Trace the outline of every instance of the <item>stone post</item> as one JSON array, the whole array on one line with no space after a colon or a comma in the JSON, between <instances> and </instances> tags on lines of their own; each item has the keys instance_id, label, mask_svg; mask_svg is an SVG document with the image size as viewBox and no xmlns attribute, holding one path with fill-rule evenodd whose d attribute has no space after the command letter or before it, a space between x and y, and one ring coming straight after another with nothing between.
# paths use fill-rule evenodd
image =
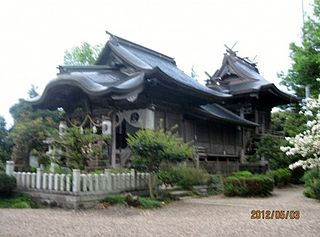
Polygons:
<instances>
[{"instance_id":1,"label":"stone post","mask_svg":"<svg viewBox=\"0 0 320 237\"><path fill-rule=\"evenodd\" d=\"M24 189L26 186L26 174L27 173L23 172L21 174L21 185Z\"/></svg>"},{"instance_id":2,"label":"stone post","mask_svg":"<svg viewBox=\"0 0 320 237\"><path fill-rule=\"evenodd\" d=\"M48 188L48 184L47 186L48 182L48 174L46 173L44 173L43 176L42 188L43 190L47 190Z\"/></svg>"},{"instance_id":3,"label":"stone post","mask_svg":"<svg viewBox=\"0 0 320 237\"><path fill-rule=\"evenodd\" d=\"M12 176L14 172L14 161L6 161L6 174Z\"/></svg>"},{"instance_id":4,"label":"stone post","mask_svg":"<svg viewBox=\"0 0 320 237\"><path fill-rule=\"evenodd\" d=\"M123 174L120 173L116 174L116 176L117 177L116 180L117 180L116 187L117 190L122 191L123 187L123 183L122 180L123 182L122 175Z\"/></svg>"},{"instance_id":5,"label":"stone post","mask_svg":"<svg viewBox=\"0 0 320 237\"><path fill-rule=\"evenodd\" d=\"M76 192L75 193L80 191L80 169L73 169L73 173L72 188L72 192Z\"/></svg>"},{"instance_id":6,"label":"stone post","mask_svg":"<svg viewBox=\"0 0 320 237\"><path fill-rule=\"evenodd\" d=\"M100 190L99 186L100 188L99 181L99 175L98 174L94 174L94 185L95 183L94 191L99 192L97 191L101 191Z\"/></svg>"},{"instance_id":7,"label":"stone post","mask_svg":"<svg viewBox=\"0 0 320 237\"><path fill-rule=\"evenodd\" d=\"M88 183L88 188L89 192L92 192L93 190L93 182L92 175L90 174L87 175Z\"/></svg>"},{"instance_id":8,"label":"stone post","mask_svg":"<svg viewBox=\"0 0 320 237\"><path fill-rule=\"evenodd\" d=\"M136 170L132 169L130 171L130 180L131 184L130 182L130 187L133 191L135 188L135 171Z\"/></svg>"},{"instance_id":9,"label":"stone post","mask_svg":"<svg viewBox=\"0 0 320 237\"><path fill-rule=\"evenodd\" d=\"M65 174L61 174L60 179L60 191L65 191Z\"/></svg>"},{"instance_id":10,"label":"stone post","mask_svg":"<svg viewBox=\"0 0 320 237\"><path fill-rule=\"evenodd\" d=\"M111 187L112 189L110 190L116 190L116 186L117 188L116 183L116 174L111 174L110 178L111 176L111 180L110 180L112 184Z\"/></svg>"},{"instance_id":11,"label":"stone post","mask_svg":"<svg viewBox=\"0 0 320 237\"><path fill-rule=\"evenodd\" d=\"M31 187L32 189L36 188L36 173L32 173L31 176Z\"/></svg>"},{"instance_id":12,"label":"stone post","mask_svg":"<svg viewBox=\"0 0 320 237\"><path fill-rule=\"evenodd\" d=\"M68 174L66 176L66 191L70 192L71 190L71 184L70 186L71 182L71 177L70 176L72 175Z\"/></svg>"},{"instance_id":13,"label":"stone post","mask_svg":"<svg viewBox=\"0 0 320 237\"><path fill-rule=\"evenodd\" d=\"M36 179L36 189L41 189L41 185L42 173L42 169L41 168L37 168Z\"/></svg>"},{"instance_id":14,"label":"stone post","mask_svg":"<svg viewBox=\"0 0 320 237\"><path fill-rule=\"evenodd\" d=\"M82 180L82 191L86 192L87 190L87 176L85 174L81 174Z\"/></svg>"},{"instance_id":15,"label":"stone post","mask_svg":"<svg viewBox=\"0 0 320 237\"><path fill-rule=\"evenodd\" d=\"M106 178L107 185L106 187L107 191L111 191L112 189L112 179L111 174L109 169L105 169L104 171Z\"/></svg>"},{"instance_id":16,"label":"stone post","mask_svg":"<svg viewBox=\"0 0 320 237\"><path fill-rule=\"evenodd\" d=\"M53 179L54 177L52 173L49 173L48 178L48 189L51 190L53 189Z\"/></svg>"},{"instance_id":17,"label":"stone post","mask_svg":"<svg viewBox=\"0 0 320 237\"><path fill-rule=\"evenodd\" d=\"M57 191L58 191L59 179L60 174L59 176L59 174L55 174L54 177L54 190Z\"/></svg>"},{"instance_id":18,"label":"stone post","mask_svg":"<svg viewBox=\"0 0 320 237\"><path fill-rule=\"evenodd\" d=\"M31 184L31 174L32 173L28 172L26 174L26 188L30 188Z\"/></svg>"},{"instance_id":19,"label":"stone post","mask_svg":"<svg viewBox=\"0 0 320 237\"><path fill-rule=\"evenodd\" d=\"M100 175L101 185L101 189L102 191L106 191L107 189L107 185L106 174L102 174Z\"/></svg>"},{"instance_id":20,"label":"stone post","mask_svg":"<svg viewBox=\"0 0 320 237\"><path fill-rule=\"evenodd\" d=\"M131 181L130 176L131 178L131 173L126 173L125 176L125 184L126 182L125 186L126 190L131 190Z\"/></svg>"}]
</instances>

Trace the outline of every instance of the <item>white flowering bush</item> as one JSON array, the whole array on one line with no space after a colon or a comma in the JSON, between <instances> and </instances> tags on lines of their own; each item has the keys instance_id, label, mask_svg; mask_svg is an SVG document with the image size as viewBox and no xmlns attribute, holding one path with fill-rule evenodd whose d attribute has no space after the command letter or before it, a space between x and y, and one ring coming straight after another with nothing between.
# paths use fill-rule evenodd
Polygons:
<instances>
[{"instance_id":1,"label":"white flowering bush","mask_svg":"<svg viewBox=\"0 0 320 237\"><path fill-rule=\"evenodd\" d=\"M279 148L288 156L292 156L299 155L302 159L294 163L289 166L290 169L294 169L298 167L302 167L304 169L309 169L320 166L320 95L318 99L308 99L304 101L304 105L299 113L302 114L308 118L306 125L306 129L303 133L298 134L294 137L286 137L286 139L289 143L289 146L283 146Z\"/></svg>"}]
</instances>

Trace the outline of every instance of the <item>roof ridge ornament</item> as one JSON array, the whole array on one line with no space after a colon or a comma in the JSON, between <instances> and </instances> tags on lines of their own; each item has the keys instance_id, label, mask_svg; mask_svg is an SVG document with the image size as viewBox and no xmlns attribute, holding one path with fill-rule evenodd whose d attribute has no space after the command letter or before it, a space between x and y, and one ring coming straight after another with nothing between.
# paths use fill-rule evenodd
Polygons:
<instances>
[{"instance_id":1,"label":"roof ridge ornament","mask_svg":"<svg viewBox=\"0 0 320 237\"><path fill-rule=\"evenodd\" d=\"M105 32L110 36L110 42L115 45L118 46L119 46L119 42L117 36L116 36L108 31Z\"/></svg>"},{"instance_id":2,"label":"roof ridge ornament","mask_svg":"<svg viewBox=\"0 0 320 237\"><path fill-rule=\"evenodd\" d=\"M236 53L239 51L234 51L233 49L237 44L239 42L236 41L231 48L229 47L225 44L224 45L226 48L226 52L233 56L236 56Z\"/></svg>"},{"instance_id":3,"label":"roof ridge ornament","mask_svg":"<svg viewBox=\"0 0 320 237\"><path fill-rule=\"evenodd\" d=\"M238 51L233 50L233 49L237 44L238 42L236 41L231 48L229 47L225 44L224 45L226 48L226 52L230 55L238 58L239 59L252 66L255 67L257 66L257 62L255 62L256 57L257 59L257 54L252 60L248 57L241 57L237 56Z\"/></svg>"}]
</instances>

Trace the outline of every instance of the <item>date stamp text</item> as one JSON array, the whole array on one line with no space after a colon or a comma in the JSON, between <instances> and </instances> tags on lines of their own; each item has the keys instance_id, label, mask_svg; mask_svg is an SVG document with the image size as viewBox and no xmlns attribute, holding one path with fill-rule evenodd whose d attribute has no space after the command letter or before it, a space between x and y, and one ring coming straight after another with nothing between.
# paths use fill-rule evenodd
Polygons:
<instances>
[{"instance_id":1,"label":"date stamp text","mask_svg":"<svg viewBox=\"0 0 320 237\"><path fill-rule=\"evenodd\" d=\"M296 210L251 210L251 219L290 219L294 220L293 219L297 220L300 219L300 211Z\"/></svg>"}]
</instances>

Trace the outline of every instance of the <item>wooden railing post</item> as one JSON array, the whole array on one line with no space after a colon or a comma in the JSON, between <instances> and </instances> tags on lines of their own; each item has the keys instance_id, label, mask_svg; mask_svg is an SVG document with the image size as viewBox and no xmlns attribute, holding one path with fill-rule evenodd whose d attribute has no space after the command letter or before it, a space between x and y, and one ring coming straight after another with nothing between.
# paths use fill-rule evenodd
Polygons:
<instances>
[{"instance_id":1,"label":"wooden railing post","mask_svg":"<svg viewBox=\"0 0 320 237\"><path fill-rule=\"evenodd\" d=\"M42 169L41 168L37 168L36 179L36 189L41 189L41 185L42 173Z\"/></svg>"},{"instance_id":2,"label":"wooden railing post","mask_svg":"<svg viewBox=\"0 0 320 237\"><path fill-rule=\"evenodd\" d=\"M73 169L73 173L72 186L72 192L76 192L75 193L80 191L80 169Z\"/></svg>"},{"instance_id":3,"label":"wooden railing post","mask_svg":"<svg viewBox=\"0 0 320 237\"><path fill-rule=\"evenodd\" d=\"M12 176L14 172L14 161L6 161L6 174Z\"/></svg>"},{"instance_id":4,"label":"wooden railing post","mask_svg":"<svg viewBox=\"0 0 320 237\"><path fill-rule=\"evenodd\" d=\"M112 180L111 173L109 169L105 169L104 172L105 173L107 186L106 187L107 191L111 191L112 189Z\"/></svg>"}]
</instances>

